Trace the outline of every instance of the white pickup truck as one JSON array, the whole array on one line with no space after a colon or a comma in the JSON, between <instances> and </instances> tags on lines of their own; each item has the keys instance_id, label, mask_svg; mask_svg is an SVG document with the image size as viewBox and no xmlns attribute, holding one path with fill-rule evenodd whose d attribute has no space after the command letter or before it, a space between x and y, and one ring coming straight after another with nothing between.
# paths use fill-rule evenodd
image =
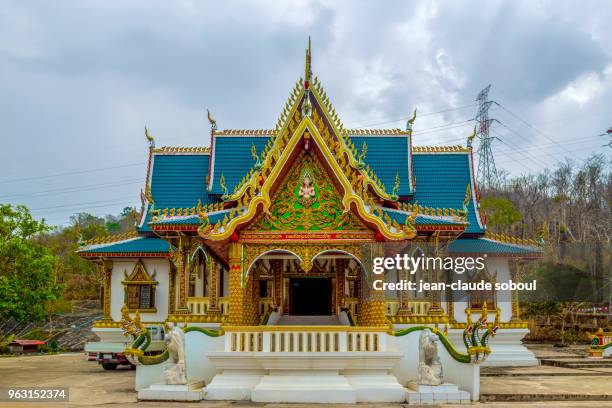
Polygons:
<instances>
[{"instance_id":1,"label":"white pickup truck","mask_svg":"<svg viewBox=\"0 0 612 408\"><path fill-rule=\"evenodd\" d=\"M88 361L97 361L105 370L114 370L120 365L131 365L124 354L124 350L129 346L130 342L123 334L121 330L117 328L94 328L93 331L100 337L100 341L86 343L85 349ZM163 326L151 326L147 327L151 335L151 343L147 350L147 354L155 355L164 350L164 346L165 330Z\"/></svg>"}]
</instances>

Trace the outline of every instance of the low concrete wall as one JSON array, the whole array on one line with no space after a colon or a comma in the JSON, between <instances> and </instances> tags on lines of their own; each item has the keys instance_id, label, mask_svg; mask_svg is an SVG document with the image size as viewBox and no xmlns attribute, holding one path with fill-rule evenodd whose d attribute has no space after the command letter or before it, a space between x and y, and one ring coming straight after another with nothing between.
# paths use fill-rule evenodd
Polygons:
<instances>
[{"instance_id":1,"label":"low concrete wall","mask_svg":"<svg viewBox=\"0 0 612 408\"><path fill-rule=\"evenodd\" d=\"M444 381L458 385L460 389L470 393L472 400L478 401L480 392L480 369L479 365L461 363L454 360L446 350L442 344L438 342L438 350L443 370ZM387 340L388 344L388 350L393 350L403 352L404 356L395 367L392 372L401 384L406 386L409 381L417 381L417 377L419 358L419 337L422 331L416 331L406 335L397 337L389 335Z\"/></svg>"},{"instance_id":2,"label":"low concrete wall","mask_svg":"<svg viewBox=\"0 0 612 408\"><path fill-rule=\"evenodd\" d=\"M187 374L187 378L189 382L196 382L203 381L208 384L217 372L214 367L206 356L210 351L222 351L224 347L224 336L212 337L200 332L194 331L185 333L185 362ZM161 384L165 383L164 370L171 364L168 360L162 363L154 365L138 365L136 369L135 384L135 388L137 391L148 387L153 384Z\"/></svg>"},{"instance_id":3,"label":"low concrete wall","mask_svg":"<svg viewBox=\"0 0 612 408\"><path fill-rule=\"evenodd\" d=\"M207 357L208 353L214 351L223 351L224 347L224 336L212 337L200 332L194 331L185 334L185 353L187 377L189 381L204 381L207 385L217 373L215 368Z\"/></svg>"}]
</instances>

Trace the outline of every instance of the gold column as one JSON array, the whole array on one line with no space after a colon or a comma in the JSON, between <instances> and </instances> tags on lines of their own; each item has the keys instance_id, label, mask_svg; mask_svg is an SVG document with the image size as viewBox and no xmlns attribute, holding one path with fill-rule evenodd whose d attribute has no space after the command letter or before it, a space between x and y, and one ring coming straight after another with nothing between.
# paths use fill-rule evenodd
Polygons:
<instances>
[{"instance_id":1,"label":"gold column","mask_svg":"<svg viewBox=\"0 0 612 408\"><path fill-rule=\"evenodd\" d=\"M219 297L218 280L219 266L212 256L206 266L207 272L206 270L205 274L210 273L209 298L209 308L208 310L209 314L220 314L219 303L218 304ZM206 279L206 276L203 278Z\"/></svg>"},{"instance_id":2,"label":"gold column","mask_svg":"<svg viewBox=\"0 0 612 408\"><path fill-rule=\"evenodd\" d=\"M408 305L408 290L400 290L400 306L397 315L400 316L408 316L411 314ZM409 280L409 270L403 269L399 272L398 276L400 280Z\"/></svg>"},{"instance_id":3,"label":"gold column","mask_svg":"<svg viewBox=\"0 0 612 408\"><path fill-rule=\"evenodd\" d=\"M173 260L176 266L178 274L178 304L176 310L176 314L188 314L189 312L186 302L187 271L188 248L185 236L179 236L178 246L173 256Z\"/></svg>"},{"instance_id":4,"label":"gold column","mask_svg":"<svg viewBox=\"0 0 612 408\"><path fill-rule=\"evenodd\" d=\"M374 257L384 257L384 248L382 243L374 243L362 248L361 259L362 263L367 270L362 274L362 285L359 301L359 312L358 321L360 326L384 326L388 325L385 310L385 294L383 290L374 290L372 284L374 280L384 280L384 274L378 275L374 275L372 271L372 261Z\"/></svg>"},{"instance_id":5,"label":"gold column","mask_svg":"<svg viewBox=\"0 0 612 408\"><path fill-rule=\"evenodd\" d=\"M520 321L519 294L517 290L513 290L511 296L511 317L510 321L515 322ZM509 261L509 265L511 277L512 281L516 282L520 281L521 277L520 271L518 270L519 266L518 263L514 263L511 261Z\"/></svg>"},{"instance_id":6,"label":"gold column","mask_svg":"<svg viewBox=\"0 0 612 408\"><path fill-rule=\"evenodd\" d=\"M111 288L112 268L113 264L112 261L104 260L101 265L103 282L103 320L112 320L111 315Z\"/></svg>"},{"instance_id":7,"label":"gold column","mask_svg":"<svg viewBox=\"0 0 612 408\"><path fill-rule=\"evenodd\" d=\"M444 310L441 306L441 291L437 290L431 290L430 295L431 305L428 311L428 316L440 316L444 315ZM434 233L435 245L435 256L439 256L439 232ZM431 283L438 283L438 272L435 267L431 271Z\"/></svg>"},{"instance_id":8,"label":"gold column","mask_svg":"<svg viewBox=\"0 0 612 408\"><path fill-rule=\"evenodd\" d=\"M169 315L174 313L176 304L176 271L175 266L171 259L168 260L169 274L169 289L168 312Z\"/></svg>"},{"instance_id":9,"label":"gold column","mask_svg":"<svg viewBox=\"0 0 612 408\"><path fill-rule=\"evenodd\" d=\"M230 266L229 275L229 287L230 309L228 322L233 325L258 325L258 305L254 304L254 295L253 290L254 282L253 275L249 276L243 288L241 283L243 274L242 267L242 244L238 243L229 243L229 262Z\"/></svg>"},{"instance_id":10,"label":"gold column","mask_svg":"<svg viewBox=\"0 0 612 408\"><path fill-rule=\"evenodd\" d=\"M336 293L335 300L336 298L335 310L337 311L344 306L344 297L345 277L346 259L335 259L334 262L336 270Z\"/></svg>"},{"instance_id":11,"label":"gold column","mask_svg":"<svg viewBox=\"0 0 612 408\"><path fill-rule=\"evenodd\" d=\"M282 298L281 294L282 290L282 268L283 264L282 260L271 260L272 264L273 271L274 287L274 305L279 308L277 312L282 313Z\"/></svg>"}]
</instances>

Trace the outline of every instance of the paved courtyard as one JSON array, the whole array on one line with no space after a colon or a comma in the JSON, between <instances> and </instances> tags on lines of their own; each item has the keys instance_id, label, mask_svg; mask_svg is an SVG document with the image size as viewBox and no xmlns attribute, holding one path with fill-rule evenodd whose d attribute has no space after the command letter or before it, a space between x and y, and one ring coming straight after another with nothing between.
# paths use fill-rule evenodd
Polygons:
<instances>
[{"instance_id":1,"label":"paved courtyard","mask_svg":"<svg viewBox=\"0 0 612 408\"><path fill-rule=\"evenodd\" d=\"M246 407L250 406L271 408L276 407L288 408L307 406L295 404L258 404L238 402L166 403L138 402L134 390L134 370L120 369L113 371L105 371L95 363L86 361L84 354L63 354L50 356L0 357L0 387L70 387L70 403L41 403L0 403L1 407L34 408L67 406L74 407L92 407L96 406L121 407L196 407L201 408ZM527 398L528 400L520 402L501 401L473 404L477 406L514 407L612 407L612 371L608 368L571 369L543 365L543 367L504 369L485 369L482 378L482 394L492 399ZM599 401L532 401L534 394L543 396L555 394L574 394L598 396ZM564 358L572 357L566 353L559 354L553 349L544 352ZM382 406L370 404L357 404L359 408ZM394 407L406 406L405 404L389 404L383 406Z\"/></svg>"}]
</instances>

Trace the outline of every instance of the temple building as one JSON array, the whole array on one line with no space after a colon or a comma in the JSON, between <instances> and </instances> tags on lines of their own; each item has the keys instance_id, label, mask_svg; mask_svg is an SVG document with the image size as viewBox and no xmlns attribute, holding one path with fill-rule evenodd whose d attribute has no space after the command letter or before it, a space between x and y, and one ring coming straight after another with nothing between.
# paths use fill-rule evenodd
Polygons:
<instances>
[{"instance_id":1,"label":"temple building","mask_svg":"<svg viewBox=\"0 0 612 408\"><path fill-rule=\"evenodd\" d=\"M461 337L467 325L484 314L489 324L499 327L486 365L530 365L538 362L520 341L528 331L526 322L521 321L517 293L475 290L461 294L447 290L421 294L409 291L373 291L373 279L394 282L411 278L405 271L391 270L376 276L369 270L373 257L388 256L393 248L416 248L427 256L441 248L450 257L485 257L485 268L477 273L423 270L416 275L430 282L455 280L501 282L516 278L516 263L542 256L537 242L487 233L485 217L479 209L479 190L475 180L471 140L464 146L415 146L412 129L417 111L402 129L353 129L345 127L317 77L312 76L310 46L307 51L304 77L296 83L273 130L221 130L209 112L210 146L182 147L157 147L147 131L150 142L146 183L141 191L142 211L135 233L103 237L84 243L78 255L98 264L103 280L103 318L93 325L102 343L122 341L122 316L137 316L145 327L161 329L177 324L231 333L256 333L256 337L233 337L226 350L302 351L306 344L272 337L272 347L259 333L290 333L292 326L307 334L328 327L332 337L324 347L339 350L383 350L383 337L366 335L426 325L444 333L459 353L467 350ZM366 332L356 345L341 345L343 333Z\"/></svg>"}]
</instances>

